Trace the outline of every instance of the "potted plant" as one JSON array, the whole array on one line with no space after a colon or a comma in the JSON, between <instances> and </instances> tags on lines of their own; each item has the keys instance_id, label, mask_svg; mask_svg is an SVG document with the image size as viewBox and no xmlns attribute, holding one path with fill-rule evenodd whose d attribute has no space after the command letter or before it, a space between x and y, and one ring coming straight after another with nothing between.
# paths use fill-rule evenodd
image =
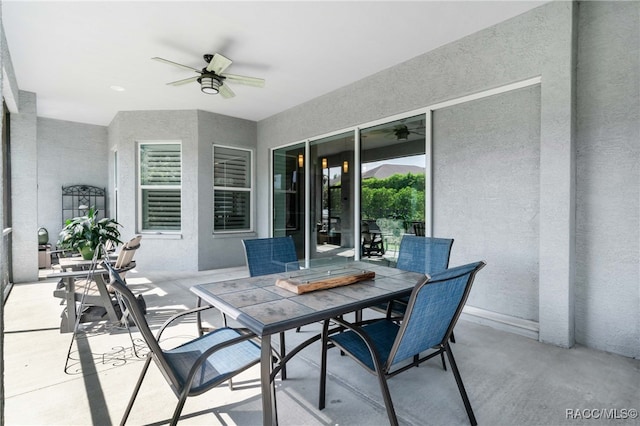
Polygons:
<instances>
[{"instance_id":1,"label":"potted plant","mask_svg":"<svg viewBox=\"0 0 640 426\"><path fill-rule=\"evenodd\" d=\"M59 233L58 245L64 249L77 250L81 254L84 259L89 260L93 259L95 250L109 242L114 245L121 244L119 228L120 224L111 218L107 218L97 219L98 212L95 208L91 207L85 216L81 216L66 220L63 230Z\"/></svg>"}]
</instances>

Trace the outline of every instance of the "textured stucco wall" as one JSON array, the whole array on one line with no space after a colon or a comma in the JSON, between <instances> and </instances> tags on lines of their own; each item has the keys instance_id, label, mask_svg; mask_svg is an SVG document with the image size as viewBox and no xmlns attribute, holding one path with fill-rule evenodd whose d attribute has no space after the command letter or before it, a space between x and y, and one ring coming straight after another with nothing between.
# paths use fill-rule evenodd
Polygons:
<instances>
[{"instance_id":1,"label":"textured stucco wall","mask_svg":"<svg viewBox=\"0 0 640 426\"><path fill-rule=\"evenodd\" d=\"M38 242L37 238L38 220L38 203L37 190L38 186L37 121L36 93L20 91L18 95L19 113L10 115L12 175L12 223L13 231L12 236L13 242L12 246L14 282L35 281L38 277Z\"/></svg>"},{"instance_id":2,"label":"textured stucco wall","mask_svg":"<svg viewBox=\"0 0 640 426\"><path fill-rule=\"evenodd\" d=\"M524 14L420 56L258 123L258 176L268 175L268 149L400 113L426 107L441 102L541 75L540 114L540 172L539 291L540 340L564 346L573 345L573 313L574 213L572 209L574 202L573 91L574 66L573 55L575 40L574 24L575 4L570 2L552 2ZM269 181L259 181L258 208L265 210L269 204ZM259 234L267 235L269 227L267 215L259 218ZM500 167L500 160L495 160L493 166Z\"/></svg>"},{"instance_id":3,"label":"textured stucco wall","mask_svg":"<svg viewBox=\"0 0 640 426\"><path fill-rule=\"evenodd\" d=\"M182 145L182 215L181 232L177 234L161 234L145 233L135 257L139 270L198 270L198 264L198 135L197 110L187 111L135 111L119 112L109 126L109 158L112 165L113 151L117 150L118 156L119 221L123 226L123 237L127 239L139 232L137 220L137 151L138 141L180 141ZM113 175L113 167L109 167L109 174Z\"/></svg>"},{"instance_id":4,"label":"textured stucco wall","mask_svg":"<svg viewBox=\"0 0 640 426\"><path fill-rule=\"evenodd\" d=\"M38 118L37 123L38 140L37 145L38 197L38 226L44 226L49 232L50 244L56 244L58 235L63 226L61 206L62 201L61 188L70 185L85 184L105 188L107 184L107 128L103 126L45 118Z\"/></svg>"},{"instance_id":5,"label":"textured stucco wall","mask_svg":"<svg viewBox=\"0 0 640 426\"><path fill-rule=\"evenodd\" d=\"M113 199L114 175L114 151L118 153L118 220L123 224L126 236L139 231L137 221L137 141L182 141L182 227L180 235L164 235L144 234L141 249L135 254L139 268L151 270L199 270L244 265L244 256L240 238L256 235L251 233L228 236L213 236L213 198L212 143L254 149L256 142L256 122L196 110L190 111L150 111L120 112L109 125L109 191Z\"/></svg>"},{"instance_id":6,"label":"textured stucco wall","mask_svg":"<svg viewBox=\"0 0 640 426\"><path fill-rule=\"evenodd\" d=\"M577 253L576 280L576 340L584 345L640 358L640 95L640 2L585 2L580 4L579 23L577 89Z\"/></svg>"},{"instance_id":7,"label":"textured stucco wall","mask_svg":"<svg viewBox=\"0 0 640 426\"><path fill-rule=\"evenodd\" d=\"M472 306L528 320L538 321L539 239L540 86L538 85L434 111L433 116L433 202L436 207L433 220L434 237L455 237L450 260L450 266L468 263L481 258L487 262L487 266L477 278L467 303Z\"/></svg>"},{"instance_id":8,"label":"textured stucco wall","mask_svg":"<svg viewBox=\"0 0 640 426\"><path fill-rule=\"evenodd\" d=\"M249 149L253 150L254 170L256 160L255 151L257 136L257 126L255 122L198 110L198 172L199 185L198 208L199 221L198 226L199 235L198 256L199 269L202 270L246 265L242 239L256 236L255 232L245 233L221 234L213 235L213 165L212 148L213 144ZM264 215L265 211L257 211L254 203L253 207L254 215Z\"/></svg>"}]
</instances>

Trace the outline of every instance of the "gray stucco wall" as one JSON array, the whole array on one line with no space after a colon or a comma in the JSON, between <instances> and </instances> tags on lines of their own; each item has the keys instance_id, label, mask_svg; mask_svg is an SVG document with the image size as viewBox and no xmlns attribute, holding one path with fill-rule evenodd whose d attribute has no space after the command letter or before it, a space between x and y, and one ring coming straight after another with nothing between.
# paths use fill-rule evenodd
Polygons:
<instances>
[{"instance_id":1,"label":"gray stucco wall","mask_svg":"<svg viewBox=\"0 0 640 426\"><path fill-rule=\"evenodd\" d=\"M112 200L114 196L114 151L118 156L118 220L123 226L125 238L139 232L137 221L137 141L180 141L182 145L182 227L180 235L144 233L141 248L135 255L140 269L155 270L200 270L243 265L244 257L241 238L256 235L253 233L213 236L213 190L212 143L254 149L256 142L256 122L196 110L190 111L147 111L119 112L109 127L109 189Z\"/></svg>"},{"instance_id":2,"label":"gray stucco wall","mask_svg":"<svg viewBox=\"0 0 640 426\"><path fill-rule=\"evenodd\" d=\"M179 234L165 234L145 233L135 257L140 270L198 270L198 165L199 161L198 144L198 113L194 110L188 111L135 111L119 112L109 126L109 152L110 162L109 173L113 176L113 152L117 150L118 156L118 171L119 205L118 220L123 226L122 232L123 238L128 239L139 232L137 221L137 147L139 141L180 141L182 145L182 228ZM113 198L113 186L109 192Z\"/></svg>"},{"instance_id":3,"label":"gray stucco wall","mask_svg":"<svg viewBox=\"0 0 640 426\"><path fill-rule=\"evenodd\" d=\"M576 340L588 346L640 358L640 126L640 4L636 2L586 2L580 4L577 86L577 195Z\"/></svg>"},{"instance_id":4,"label":"gray stucco wall","mask_svg":"<svg viewBox=\"0 0 640 426\"><path fill-rule=\"evenodd\" d=\"M573 110L575 30L574 25L575 3L553 2L379 73L258 123L258 176L268 175L269 149L399 113L429 106L437 103L541 75L540 110L539 224L539 254L530 254L529 264L539 261L538 275L540 340L568 347L574 343L573 302L574 226L574 169ZM258 182L258 208L265 210L269 204L269 181ZM269 216L259 216L259 233L266 236L269 228ZM517 314L523 318L534 317L535 301ZM500 167L502 160L496 159L487 167ZM519 236L514 234L503 236L517 240ZM454 251L463 248L458 244L454 244ZM534 297L532 289L527 297Z\"/></svg>"},{"instance_id":5,"label":"gray stucco wall","mask_svg":"<svg viewBox=\"0 0 640 426\"><path fill-rule=\"evenodd\" d=\"M241 239L255 236L256 232L224 234L213 234L213 165L212 148L213 144L249 149L253 150L253 160L255 164L255 150L257 138L257 123L250 121L202 111L198 111L198 155L199 185L198 208L199 224L198 265L200 270L246 265L245 257ZM258 211L253 205L254 215L264 215L264 211Z\"/></svg>"},{"instance_id":6,"label":"gray stucco wall","mask_svg":"<svg viewBox=\"0 0 640 426\"><path fill-rule=\"evenodd\" d=\"M61 188L65 186L83 184L105 188L107 184L107 154L108 150L107 141L107 128L102 126L44 118L37 118L37 141L38 211L38 226L44 226L48 230L50 244L56 244L58 235L63 226L61 206L62 201Z\"/></svg>"},{"instance_id":7,"label":"gray stucco wall","mask_svg":"<svg viewBox=\"0 0 640 426\"><path fill-rule=\"evenodd\" d=\"M524 319L538 321L539 246L540 154L540 86L538 85L434 111L433 116L433 170L434 236L455 238L449 265L460 265L482 258L488 265L477 278L467 303L472 306Z\"/></svg>"},{"instance_id":8,"label":"gray stucco wall","mask_svg":"<svg viewBox=\"0 0 640 426\"><path fill-rule=\"evenodd\" d=\"M37 280L38 276L38 242L37 238L38 220L38 199L37 195L38 181L37 166L38 162L37 145L37 117L36 94L29 92L19 91L18 100L19 113L10 115L12 162L12 223L13 231L12 236L13 274L15 283Z\"/></svg>"}]
</instances>

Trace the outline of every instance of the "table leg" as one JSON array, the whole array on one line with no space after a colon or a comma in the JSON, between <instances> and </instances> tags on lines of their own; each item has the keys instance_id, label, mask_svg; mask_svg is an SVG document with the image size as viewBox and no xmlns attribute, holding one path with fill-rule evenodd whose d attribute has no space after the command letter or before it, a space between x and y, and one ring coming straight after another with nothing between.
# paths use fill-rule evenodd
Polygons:
<instances>
[{"instance_id":1,"label":"table leg","mask_svg":"<svg viewBox=\"0 0 640 426\"><path fill-rule=\"evenodd\" d=\"M273 355L271 349L271 335L262 337L261 342L261 389L262 399L263 425L267 426L272 425L277 425L277 415L275 393L275 384L271 382L270 377L272 369Z\"/></svg>"}]
</instances>

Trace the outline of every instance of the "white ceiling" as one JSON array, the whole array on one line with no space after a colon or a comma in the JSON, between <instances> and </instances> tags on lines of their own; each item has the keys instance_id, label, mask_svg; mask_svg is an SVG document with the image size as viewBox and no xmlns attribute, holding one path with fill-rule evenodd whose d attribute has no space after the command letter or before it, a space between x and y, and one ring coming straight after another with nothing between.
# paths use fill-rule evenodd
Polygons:
<instances>
[{"instance_id":1,"label":"white ceiling","mask_svg":"<svg viewBox=\"0 0 640 426\"><path fill-rule=\"evenodd\" d=\"M258 121L285 110L541 5L545 1L450 1L444 2L426 1L276 2L160 1L156 2L124 1L97 2L93 1L45 2L2 0L2 18L19 89L37 93L38 116L107 126L118 111L137 110L198 109ZM237 97L230 99L201 93L198 83L167 87L167 82L194 76L192 71L150 60L157 56L197 68L204 67L203 53L221 53L234 61L226 72L267 79L265 89L230 84ZM125 92L113 91L110 86L122 86Z\"/></svg>"}]
</instances>

